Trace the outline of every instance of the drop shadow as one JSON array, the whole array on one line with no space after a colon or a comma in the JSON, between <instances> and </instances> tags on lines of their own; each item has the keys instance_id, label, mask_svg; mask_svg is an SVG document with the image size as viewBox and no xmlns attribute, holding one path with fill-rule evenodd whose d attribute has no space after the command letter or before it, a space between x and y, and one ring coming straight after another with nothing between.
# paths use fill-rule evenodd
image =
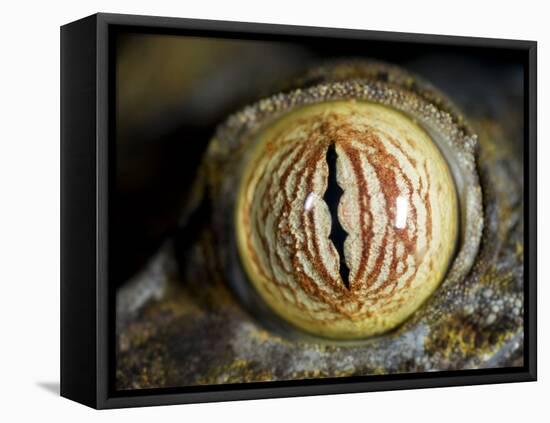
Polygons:
<instances>
[{"instance_id":1,"label":"drop shadow","mask_svg":"<svg viewBox=\"0 0 550 423\"><path fill-rule=\"evenodd\" d=\"M60 394L60 383L56 381L54 382L37 382L36 385L46 391L57 396L61 395Z\"/></svg>"}]
</instances>

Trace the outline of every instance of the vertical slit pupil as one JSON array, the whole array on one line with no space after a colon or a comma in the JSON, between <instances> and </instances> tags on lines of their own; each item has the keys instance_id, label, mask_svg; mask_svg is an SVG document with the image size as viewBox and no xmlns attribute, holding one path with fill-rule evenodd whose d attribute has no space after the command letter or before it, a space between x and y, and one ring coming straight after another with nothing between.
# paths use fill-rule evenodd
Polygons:
<instances>
[{"instance_id":1,"label":"vertical slit pupil","mask_svg":"<svg viewBox=\"0 0 550 423\"><path fill-rule=\"evenodd\" d=\"M339 273L347 289L349 289L349 275L350 271L345 261L344 248L344 242L347 235L338 218L338 207L343 191L337 182L336 164L337 160L337 155L335 145L333 142L328 148L326 154L326 160L328 167L328 175L327 188L323 197L329 209L331 217L331 230L329 238L337 250L339 257Z\"/></svg>"}]
</instances>

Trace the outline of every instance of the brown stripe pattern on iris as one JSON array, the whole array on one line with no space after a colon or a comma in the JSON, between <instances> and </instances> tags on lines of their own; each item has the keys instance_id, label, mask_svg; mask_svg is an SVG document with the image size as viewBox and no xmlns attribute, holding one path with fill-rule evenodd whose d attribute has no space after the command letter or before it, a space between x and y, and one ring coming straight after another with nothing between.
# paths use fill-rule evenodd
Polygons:
<instances>
[{"instance_id":1,"label":"brown stripe pattern on iris","mask_svg":"<svg viewBox=\"0 0 550 423\"><path fill-rule=\"evenodd\" d=\"M340 339L355 339L382 333L395 327L406 319L427 299L444 277L456 245L459 215L454 183L446 161L429 135L404 114L384 106L364 101L332 101L303 107L282 117L257 134L255 144L243 173L237 204L236 223L239 252L248 277L260 295L279 316L296 326L313 334ZM330 180L338 184L337 195L326 195L331 191Z\"/></svg>"}]
</instances>

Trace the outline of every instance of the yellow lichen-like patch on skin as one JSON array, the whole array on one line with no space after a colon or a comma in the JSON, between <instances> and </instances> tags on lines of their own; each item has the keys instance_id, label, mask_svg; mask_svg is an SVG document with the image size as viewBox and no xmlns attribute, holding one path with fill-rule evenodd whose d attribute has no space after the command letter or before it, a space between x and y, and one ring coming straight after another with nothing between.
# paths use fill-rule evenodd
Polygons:
<instances>
[{"instance_id":1,"label":"yellow lichen-like patch on skin","mask_svg":"<svg viewBox=\"0 0 550 423\"><path fill-rule=\"evenodd\" d=\"M272 373L267 370L258 371L254 369L253 363L242 359L237 359L228 364L213 368L207 375L197 378L196 383L198 385L213 385L223 383L235 383L263 381L268 381L272 379Z\"/></svg>"},{"instance_id":2,"label":"yellow lichen-like patch on skin","mask_svg":"<svg viewBox=\"0 0 550 423\"><path fill-rule=\"evenodd\" d=\"M283 117L257 135L256 145L243 172L236 210L237 241L242 262L250 280L263 299L279 316L307 332L337 339L357 339L383 333L402 323L431 295L443 278L451 260L456 245L459 217L454 183L446 161L429 135L404 114L384 106L364 101L334 101L301 108ZM328 185L327 151L332 144L336 153L336 178L342 194L335 205L324 198ZM342 248L338 249L330 236L334 223L329 210L335 207L338 222L347 235ZM349 281L340 271L344 264L349 270Z\"/></svg>"},{"instance_id":3,"label":"yellow lichen-like patch on skin","mask_svg":"<svg viewBox=\"0 0 550 423\"><path fill-rule=\"evenodd\" d=\"M453 359L453 357L465 356L470 357L481 357L485 354L490 355L494 351L498 350L501 345L512 336L504 332L496 335L480 333L473 324L469 323L466 318L457 317L445 321L434 326L430 335L426 341L425 350L436 352L446 359Z\"/></svg>"}]
</instances>

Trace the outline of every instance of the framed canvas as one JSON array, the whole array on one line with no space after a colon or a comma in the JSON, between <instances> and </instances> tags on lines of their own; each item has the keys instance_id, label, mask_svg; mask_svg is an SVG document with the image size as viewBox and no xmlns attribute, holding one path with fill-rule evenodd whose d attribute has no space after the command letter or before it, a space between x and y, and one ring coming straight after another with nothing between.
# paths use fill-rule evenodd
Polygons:
<instances>
[{"instance_id":1,"label":"framed canvas","mask_svg":"<svg viewBox=\"0 0 550 423\"><path fill-rule=\"evenodd\" d=\"M61 395L92 407L105 408L526 381L536 380L536 42L106 14L97 14L61 27Z\"/></svg>"}]
</instances>

